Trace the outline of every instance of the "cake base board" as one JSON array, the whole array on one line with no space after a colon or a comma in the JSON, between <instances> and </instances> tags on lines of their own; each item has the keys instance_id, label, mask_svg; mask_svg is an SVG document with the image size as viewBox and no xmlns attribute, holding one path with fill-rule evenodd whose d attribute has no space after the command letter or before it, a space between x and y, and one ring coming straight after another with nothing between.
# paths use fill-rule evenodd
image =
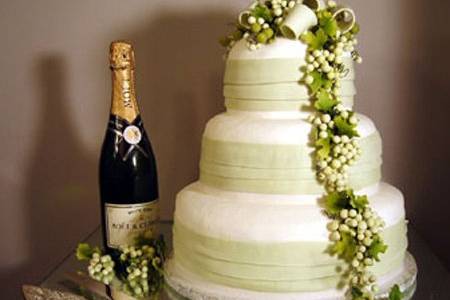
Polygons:
<instances>
[{"instance_id":1,"label":"cake base board","mask_svg":"<svg viewBox=\"0 0 450 300\"><path fill-rule=\"evenodd\" d=\"M167 286L166 290L169 297L174 300L186 299L195 300L251 300L255 299L262 300L268 299L275 300L341 300L344 298L344 292L335 289L317 292L285 293L260 292L230 287L217 284L203 280L201 277L185 269L174 260L169 260L166 265L165 270L166 274L165 278ZM406 253L404 265L399 269L379 278L380 291L377 295L376 299L387 299L390 288L397 283L404 294L404 300L411 300L416 288L417 268L416 262L411 254Z\"/></svg>"}]
</instances>

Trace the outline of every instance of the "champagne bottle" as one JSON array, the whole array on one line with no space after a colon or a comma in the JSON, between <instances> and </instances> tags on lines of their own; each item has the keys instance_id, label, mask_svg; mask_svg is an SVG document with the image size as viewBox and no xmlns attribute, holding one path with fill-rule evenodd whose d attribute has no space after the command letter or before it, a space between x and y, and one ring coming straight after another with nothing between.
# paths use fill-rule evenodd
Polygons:
<instances>
[{"instance_id":1,"label":"champagne bottle","mask_svg":"<svg viewBox=\"0 0 450 300\"><path fill-rule=\"evenodd\" d=\"M135 76L134 72L135 64L133 48L131 44L121 41L111 43L110 52L110 66L112 73L112 101L109 121L101 152L99 174L101 203L102 225L105 248L110 252L122 245L135 245L139 238L152 238L156 233L157 224L159 215L158 200L158 188L156 164L151 144L144 129L135 94Z\"/></svg>"}]
</instances>

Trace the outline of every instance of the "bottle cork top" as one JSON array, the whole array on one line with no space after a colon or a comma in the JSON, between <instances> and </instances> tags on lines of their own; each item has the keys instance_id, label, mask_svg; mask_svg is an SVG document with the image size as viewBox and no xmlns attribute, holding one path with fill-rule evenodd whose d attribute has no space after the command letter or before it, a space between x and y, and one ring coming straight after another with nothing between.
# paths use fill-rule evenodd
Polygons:
<instances>
[{"instance_id":1,"label":"bottle cork top","mask_svg":"<svg viewBox=\"0 0 450 300\"><path fill-rule=\"evenodd\" d=\"M110 67L113 69L120 69L129 68L134 69L135 61L134 56L134 52L133 47L130 42L119 40L121 41L113 41L110 46Z\"/></svg>"}]
</instances>

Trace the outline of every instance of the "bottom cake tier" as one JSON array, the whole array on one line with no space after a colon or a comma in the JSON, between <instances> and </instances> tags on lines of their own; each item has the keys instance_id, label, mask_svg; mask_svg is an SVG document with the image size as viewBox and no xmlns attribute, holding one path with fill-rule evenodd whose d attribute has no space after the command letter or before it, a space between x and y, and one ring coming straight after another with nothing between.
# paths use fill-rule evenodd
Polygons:
<instances>
[{"instance_id":1,"label":"bottom cake tier","mask_svg":"<svg viewBox=\"0 0 450 300\"><path fill-rule=\"evenodd\" d=\"M253 291L220 285L206 280L200 276L184 268L172 259L166 264L166 292L170 300L184 300L188 299L195 300L271 300L340 300L344 299L345 290L331 289L313 292L285 293L277 293ZM417 266L413 257L407 252L403 264L398 268L379 278L380 291L376 296L376 300L388 299L388 295L391 288L394 284L398 284L403 295L403 300L411 300L416 289Z\"/></svg>"},{"instance_id":2,"label":"bottom cake tier","mask_svg":"<svg viewBox=\"0 0 450 300\"><path fill-rule=\"evenodd\" d=\"M324 214L317 195L279 195L244 193L223 191L198 182L189 186L179 193L177 198L173 234L174 251L173 256L175 264L207 281L221 285L260 292L307 292L322 291L336 288L341 280L342 261L332 256L326 251L329 245L328 233L326 226L329 220ZM379 277L400 270L404 262L407 245L405 216L403 195L395 188L385 183L380 183L358 192L368 195L373 208L386 223L382 236L388 247L386 253L380 256L381 260L369 269Z\"/></svg>"}]
</instances>

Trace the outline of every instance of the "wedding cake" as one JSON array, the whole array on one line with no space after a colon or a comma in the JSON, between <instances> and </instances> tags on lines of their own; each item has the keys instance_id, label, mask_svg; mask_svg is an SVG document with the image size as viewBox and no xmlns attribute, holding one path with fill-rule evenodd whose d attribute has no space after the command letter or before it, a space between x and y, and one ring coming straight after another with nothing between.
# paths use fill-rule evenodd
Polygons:
<instances>
[{"instance_id":1,"label":"wedding cake","mask_svg":"<svg viewBox=\"0 0 450 300\"><path fill-rule=\"evenodd\" d=\"M255 3L239 17L237 36L229 36L227 43L228 49L224 79L224 92L226 111L209 120L203 135L199 180L183 189L177 196L173 233L173 256L166 265L167 281L170 287L185 297L193 299L342 299L347 296L353 299L370 299L376 294L386 295L395 283L405 295L411 291L415 275L415 263L407 251L406 225L403 195L399 190L381 180L382 149L380 133L368 117L351 112L356 94L354 81L355 75L353 62L362 60L354 49L356 40L350 31L355 25L353 12L332 2L325 5L319 1L266 1ZM319 38L324 16L329 16L336 28L330 35L339 45L325 42L321 47L311 48L313 41L304 33L310 31L315 38ZM333 105L313 105L314 101L325 101L315 85L317 74L325 76L323 90L329 92ZM333 215L331 206L338 205L340 200L333 202L332 198L346 193L347 189L355 190L346 194L350 200ZM352 124L356 136L340 134L339 118L348 118L347 132ZM317 155L326 148L320 140L327 140L328 153ZM335 76L329 75L326 65L337 70ZM338 9L344 9L347 15L340 18ZM369 201L362 205L353 204L365 199ZM327 79L335 86L326 87ZM266 33L266 38L259 36L261 32Z\"/></svg>"}]
</instances>

